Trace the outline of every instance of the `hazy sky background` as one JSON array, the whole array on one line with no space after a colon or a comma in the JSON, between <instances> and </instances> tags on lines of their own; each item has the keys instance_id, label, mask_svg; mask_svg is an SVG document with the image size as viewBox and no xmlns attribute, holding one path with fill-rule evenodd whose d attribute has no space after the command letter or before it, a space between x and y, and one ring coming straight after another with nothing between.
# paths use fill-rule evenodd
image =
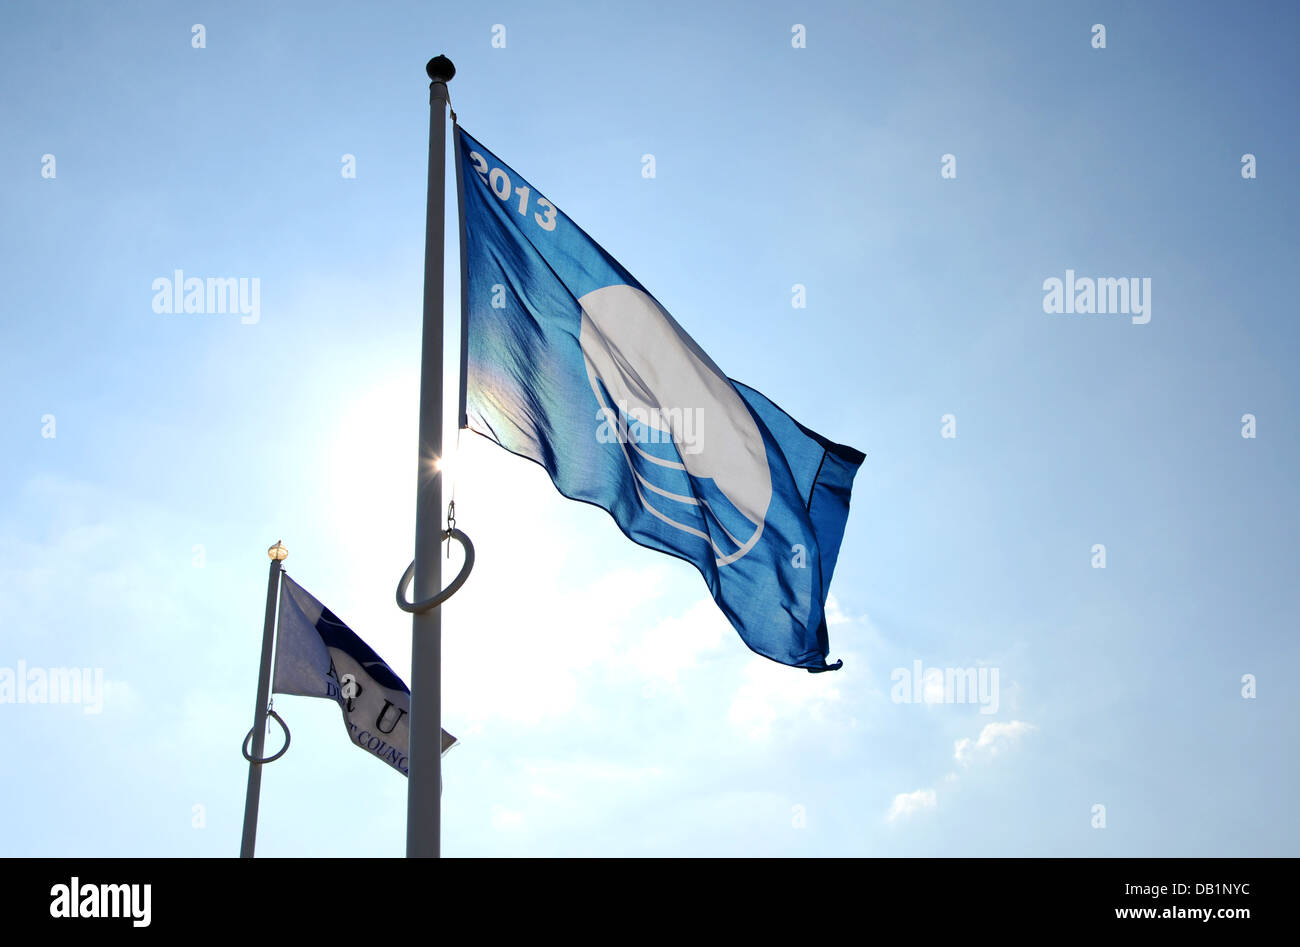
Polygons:
<instances>
[{"instance_id":1,"label":"hazy sky background","mask_svg":"<svg viewBox=\"0 0 1300 947\"><path fill-rule=\"evenodd\" d=\"M1297 846L1296 497L1297 10L1289 4L1116 3L331 4L287 3L6 3L0 13L0 273L5 291L0 332L0 665L100 667L112 683L100 715L76 706L1 705L0 855L236 855L247 769L238 748L253 711L269 544L285 541L288 571L409 679L410 619L393 604L393 587L412 555L428 100L424 61L442 51L456 62L451 101L465 127L554 201L637 277L722 367L822 434L865 451L833 588L832 673L812 675L755 657L728 626L690 565L628 543L604 512L560 498L541 469L467 433L457 458L457 517L478 546L479 567L444 612L444 725L464 742L444 760L444 854L957 855L1296 855ZM294 745L263 777L259 855L400 855L405 851L405 780L349 743L332 703L280 696ZM187 276L259 278L261 316L155 314L151 282L180 268ZM1152 319L1043 313L1044 279L1149 276ZM923 666L998 668L1000 705L894 703L891 671ZM455 254L447 258L449 314L459 305ZM1242 699L1242 675L1258 675L1258 699ZM1258 179L1242 179L1242 154L1257 155ZM956 155L957 179L940 178L942 155ZM791 308L793 284L807 286L807 309ZM341 177L342 155L356 155L356 180ZM1093 23L1106 25L1106 49L1091 47ZM807 48L791 48L792 25L806 26Z\"/></svg>"}]
</instances>

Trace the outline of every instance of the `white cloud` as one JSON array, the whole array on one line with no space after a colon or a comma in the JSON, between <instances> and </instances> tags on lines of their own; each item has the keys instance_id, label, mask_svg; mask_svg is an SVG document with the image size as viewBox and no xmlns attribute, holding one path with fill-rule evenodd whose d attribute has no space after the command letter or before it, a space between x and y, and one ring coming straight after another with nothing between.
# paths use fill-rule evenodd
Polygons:
<instances>
[{"instance_id":1,"label":"white cloud","mask_svg":"<svg viewBox=\"0 0 1300 947\"><path fill-rule=\"evenodd\" d=\"M495 806L492 811L491 824L496 831L511 831L522 827L524 820L523 814L517 811L509 810L499 806Z\"/></svg>"},{"instance_id":2,"label":"white cloud","mask_svg":"<svg viewBox=\"0 0 1300 947\"><path fill-rule=\"evenodd\" d=\"M554 828L557 820L599 821L614 811L633 811L648 800L661 798L672 779L671 771L661 766L628 764L609 759L565 759L520 760L521 783L527 783L527 794L504 800L515 808L493 805L493 826L501 830L519 828L524 822ZM580 816L574 808L578 800L584 800Z\"/></svg>"},{"instance_id":3,"label":"white cloud","mask_svg":"<svg viewBox=\"0 0 1300 947\"><path fill-rule=\"evenodd\" d=\"M887 816L889 821L895 821L900 818L909 817L919 811L936 808L937 803L937 795L933 789L919 789L909 793L901 793L896 795Z\"/></svg>"},{"instance_id":4,"label":"white cloud","mask_svg":"<svg viewBox=\"0 0 1300 947\"><path fill-rule=\"evenodd\" d=\"M997 722L986 725L976 739L962 738L955 742L954 758L964 766L970 766L974 762L987 762L1017 742L1025 734L1037 728L1033 725L1022 721ZM923 809L936 807L937 795L935 789L923 789L896 795L887 816L889 822ZM955 786L959 779L958 772L949 772L940 780L945 787Z\"/></svg>"},{"instance_id":5,"label":"white cloud","mask_svg":"<svg viewBox=\"0 0 1300 947\"><path fill-rule=\"evenodd\" d=\"M625 656L631 631L648 624L659 609L670 565L637 557L632 565L618 564L593 573L593 556L570 539L573 519L590 518L590 512L559 496L541 471L484 443L500 456L480 450L472 455L476 478L471 491L463 481L457 510L478 548L477 564L465 587L444 605L444 706L468 725L495 719L524 724L570 716L585 703L594 673L606 675ZM609 524L598 523L601 542L626 543ZM489 488L511 471L517 476L515 486L493 495ZM462 450L462 460L473 452Z\"/></svg>"},{"instance_id":6,"label":"white cloud","mask_svg":"<svg viewBox=\"0 0 1300 947\"><path fill-rule=\"evenodd\" d=\"M1016 743L1024 734L1035 729L1034 725L1021 721L988 723L981 731L977 739L963 738L955 742L954 759L968 767L972 762L989 760Z\"/></svg>"},{"instance_id":7,"label":"white cloud","mask_svg":"<svg viewBox=\"0 0 1300 947\"><path fill-rule=\"evenodd\" d=\"M846 615L841 609L837 599L833 594L827 596L824 612L828 627L851 623L853 619Z\"/></svg>"},{"instance_id":8,"label":"white cloud","mask_svg":"<svg viewBox=\"0 0 1300 947\"><path fill-rule=\"evenodd\" d=\"M111 708L113 712L132 713L139 709L141 705L141 700L138 693L128 682L120 680L104 679L103 684L102 702L105 709Z\"/></svg>"},{"instance_id":9,"label":"white cloud","mask_svg":"<svg viewBox=\"0 0 1300 947\"><path fill-rule=\"evenodd\" d=\"M662 566L615 569L574 587L555 560L488 541L483 543L484 554L465 588L446 606L446 627L465 630L444 634L444 667L457 669L454 675L443 672L444 705L471 726L495 718L523 724L565 717L579 710L594 671L606 676L627 657L629 632L660 598L664 574ZM639 650L646 663L668 676L683 660L674 641ZM685 630L666 623L684 647L689 644ZM556 590L568 586L575 591L562 598ZM484 655L487 641L495 654Z\"/></svg>"},{"instance_id":10,"label":"white cloud","mask_svg":"<svg viewBox=\"0 0 1300 947\"><path fill-rule=\"evenodd\" d=\"M726 618L712 599L702 599L690 607L684 614L665 619L643 634L620 658L635 667L641 677L649 681L677 684L680 672L697 666L699 656L720 648L727 636L734 633Z\"/></svg>"},{"instance_id":11,"label":"white cloud","mask_svg":"<svg viewBox=\"0 0 1300 947\"><path fill-rule=\"evenodd\" d=\"M945 683L943 671L937 667L924 670L922 691L923 701L927 704L943 704L945 700Z\"/></svg>"},{"instance_id":12,"label":"white cloud","mask_svg":"<svg viewBox=\"0 0 1300 947\"><path fill-rule=\"evenodd\" d=\"M621 763L597 760L576 760L572 761L552 761L524 764L524 770L530 778L545 780L549 783L571 783L574 787L597 785L611 788L630 785L643 786L663 778L666 772L660 767L629 766ZM538 788L550 789L550 785L533 783L534 795L540 795Z\"/></svg>"},{"instance_id":13,"label":"white cloud","mask_svg":"<svg viewBox=\"0 0 1300 947\"><path fill-rule=\"evenodd\" d=\"M827 707L840 700L841 694L835 684L834 672L815 674L787 667L761 657L753 657L744 669L743 680L732 700L728 716L732 724L745 731L750 739L766 739L777 722L794 718L817 721L824 720Z\"/></svg>"}]
</instances>

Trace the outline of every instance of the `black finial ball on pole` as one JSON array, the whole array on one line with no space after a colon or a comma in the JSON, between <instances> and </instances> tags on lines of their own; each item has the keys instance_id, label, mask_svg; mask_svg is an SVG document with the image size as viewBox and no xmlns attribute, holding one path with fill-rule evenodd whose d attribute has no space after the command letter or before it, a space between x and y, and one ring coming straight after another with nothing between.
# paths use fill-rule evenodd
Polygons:
<instances>
[{"instance_id":1,"label":"black finial ball on pole","mask_svg":"<svg viewBox=\"0 0 1300 947\"><path fill-rule=\"evenodd\" d=\"M426 66L426 73L432 82L447 82L455 76L455 68L452 62L445 55L439 55L428 62Z\"/></svg>"}]
</instances>

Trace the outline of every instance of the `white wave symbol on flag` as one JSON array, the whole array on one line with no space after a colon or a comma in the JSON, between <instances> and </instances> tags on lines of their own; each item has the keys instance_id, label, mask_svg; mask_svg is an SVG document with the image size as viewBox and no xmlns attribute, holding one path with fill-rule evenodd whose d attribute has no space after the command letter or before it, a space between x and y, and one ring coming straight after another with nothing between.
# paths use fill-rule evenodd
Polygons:
<instances>
[{"instance_id":1,"label":"white wave symbol on flag","mask_svg":"<svg viewBox=\"0 0 1300 947\"><path fill-rule=\"evenodd\" d=\"M592 291L578 300L583 312L579 339L592 388L608 422L616 428L642 506L671 527L710 541L720 567L741 559L761 538L773 491L763 438L746 405L722 371L652 298L637 288L619 284Z\"/></svg>"}]
</instances>

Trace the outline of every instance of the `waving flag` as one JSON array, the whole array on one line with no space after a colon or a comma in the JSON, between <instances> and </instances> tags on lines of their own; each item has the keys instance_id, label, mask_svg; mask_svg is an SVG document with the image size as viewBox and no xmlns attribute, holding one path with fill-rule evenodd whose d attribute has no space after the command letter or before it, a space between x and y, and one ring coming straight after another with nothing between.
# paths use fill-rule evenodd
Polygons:
<instances>
[{"instance_id":1,"label":"waving flag","mask_svg":"<svg viewBox=\"0 0 1300 947\"><path fill-rule=\"evenodd\" d=\"M406 685L363 640L286 574L281 579L273 687L275 693L334 699L339 705L352 742L406 775L408 771L410 692ZM443 754L456 743L456 739L444 730L441 736Z\"/></svg>"},{"instance_id":2,"label":"waving flag","mask_svg":"<svg viewBox=\"0 0 1300 947\"><path fill-rule=\"evenodd\" d=\"M698 567L718 604L751 650L781 663L819 671L840 667L827 664L829 645L823 608L847 518L852 480L865 456L802 427L757 391L730 379L636 280L538 190L456 125L456 156L461 205L464 383L461 424L546 468L561 494L605 508L632 541L682 558Z\"/></svg>"}]
</instances>

